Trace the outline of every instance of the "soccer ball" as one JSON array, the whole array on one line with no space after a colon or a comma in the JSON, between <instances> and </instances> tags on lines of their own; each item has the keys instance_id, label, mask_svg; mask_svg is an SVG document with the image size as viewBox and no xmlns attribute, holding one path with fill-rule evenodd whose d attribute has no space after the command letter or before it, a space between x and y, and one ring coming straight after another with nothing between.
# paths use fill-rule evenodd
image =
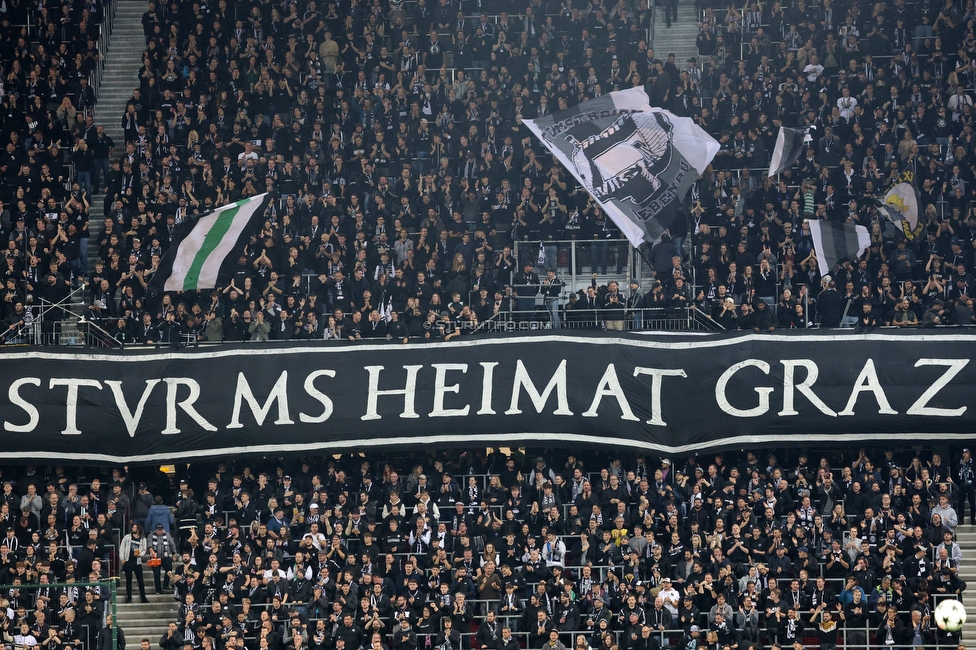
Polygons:
<instances>
[{"instance_id":1,"label":"soccer ball","mask_svg":"<svg viewBox=\"0 0 976 650\"><path fill-rule=\"evenodd\" d=\"M966 620L966 611L963 603L958 600L952 599L947 599L939 603L935 610L935 621L939 629L948 632L956 632L962 629L962 627Z\"/></svg>"}]
</instances>

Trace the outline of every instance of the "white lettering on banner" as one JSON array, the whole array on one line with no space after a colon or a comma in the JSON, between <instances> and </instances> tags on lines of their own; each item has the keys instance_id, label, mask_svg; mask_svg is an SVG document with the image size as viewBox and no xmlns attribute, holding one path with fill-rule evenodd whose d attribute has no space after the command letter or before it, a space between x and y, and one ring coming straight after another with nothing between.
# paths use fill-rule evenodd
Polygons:
<instances>
[{"instance_id":1,"label":"white lettering on banner","mask_svg":"<svg viewBox=\"0 0 976 650\"><path fill-rule=\"evenodd\" d=\"M8 398L11 404L20 408L27 414L28 420L26 424L20 425L14 424L9 421L4 420L4 430L17 433L25 433L33 431L38 425L40 418L38 409L20 395L20 388L25 385L41 386L41 379L36 377L23 377L12 382L8 390Z\"/></svg>"},{"instance_id":2,"label":"white lettering on banner","mask_svg":"<svg viewBox=\"0 0 976 650\"><path fill-rule=\"evenodd\" d=\"M323 376L334 378L336 374L335 370L326 369L314 371L307 376L304 382L304 389L307 394L321 404L323 408L322 414L318 416L311 416L304 413L299 413L299 419L302 423L315 424L322 423L329 419L334 411L334 405L330 397L317 389L314 385L316 379Z\"/></svg>"},{"instance_id":3,"label":"white lettering on banner","mask_svg":"<svg viewBox=\"0 0 976 650\"><path fill-rule=\"evenodd\" d=\"M599 417L621 423L620 436L653 435L652 428L675 426L688 409L688 396L714 390L718 412L704 405L709 418L793 417L903 415L915 418L959 418L969 412L965 382L970 358L922 358L855 362L841 365L828 359L794 358L771 361L751 357L728 367L658 368L632 365L629 359L606 361L603 373L596 374L597 361L573 359L536 357L498 361L462 361L409 365L363 366L364 375L355 374L356 381L331 382L339 373L332 369L282 370L267 393L249 384L261 375L238 372L236 384L219 385L188 377L151 378L152 370L122 379L23 377L9 380L3 404L3 431L15 434L112 436L126 431L131 439L141 434L170 435L188 431L196 434L238 429L259 436L273 426L314 425L335 421L392 419L458 419L458 432L475 416L525 416L521 431L561 429L533 416L579 416L591 424L569 426L568 434L580 434L573 426L590 431ZM669 385L668 401L663 398L666 378L692 378L692 382ZM147 417L165 406L165 423ZM496 410L493 395L496 380L503 404ZM60 410L46 407L63 399L64 422ZM124 426L110 428L116 411ZM908 431L901 419L894 433ZM205 448L210 442L193 441L191 446ZM337 444L350 436L335 432ZM866 404L858 404L863 392L870 395ZM93 412L106 413L106 418L88 417ZM449 431L442 425L433 432Z\"/></svg>"},{"instance_id":4,"label":"white lettering on banner","mask_svg":"<svg viewBox=\"0 0 976 650\"><path fill-rule=\"evenodd\" d=\"M462 417L467 416L470 410L470 406L466 404L463 408L445 409L444 402L446 393L460 393L460 383L446 385L446 373L452 371L467 373L468 364L440 363L431 364L435 370L435 380L434 385L433 408L428 417Z\"/></svg>"},{"instance_id":5,"label":"white lettering on banner","mask_svg":"<svg viewBox=\"0 0 976 650\"><path fill-rule=\"evenodd\" d=\"M755 391L759 396L759 402L756 407L749 409L739 409L731 405L727 399L726 392L728 384L733 376L740 370L747 367L756 367L766 375L770 374L770 366L767 362L756 359L747 359L731 366L722 373L717 382L715 388L716 401L721 410L730 415L743 418L752 417L757 417L769 411L769 396L773 391L773 387L755 387Z\"/></svg>"},{"instance_id":6,"label":"white lettering on banner","mask_svg":"<svg viewBox=\"0 0 976 650\"><path fill-rule=\"evenodd\" d=\"M969 363L969 359L942 359L922 358L915 363L913 367L938 366L945 366L947 369L944 374L935 381L930 387L926 389L915 403L905 413L909 415L916 415L940 417L957 417L966 412L968 407L964 406L954 409L939 408L927 406L929 401L957 375Z\"/></svg>"},{"instance_id":7,"label":"white lettering on banner","mask_svg":"<svg viewBox=\"0 0 976 650\"><path fill-rule=\"evenodd\" d=\"M517 415L523 413L519 407L520 396L523 388L529 397L537 413L541 414L549 399L550 394L555 390L557 398L557 408L552 415L561 415L572 416L573 412L569 409L567 394L567 361L563 359L555 371L544 391L540 394L528 373L522 360L517 360L510 407L504 415Z\"/></svg>"},{"instance_id":8,"label":"white lettering on banner","mask_svg":"<svg viewBox=\"0 0 976 650\"><path fill-rule=\"evenodd\" d=\"M163 380L157 379L146 380L146 385L136 407L134 412L130 412L122 390L122 382L118 380L105 380L105 384L110 388L115 400L117 408L122 418L130 437L134 437L145 408L146 403L155 386Z\"/></svg>"},{"instance_id":9,"label":"white lettering on banner","mask_svg":"<svg viewBox=\"0 0 976 650\"><path fill-rule=\"evenodd\" d=\"M179 434L182 430L177 427L177 405L181 409L204 430L213 432L219 429L211 424L197 412L193 405L200 397L201 392L199 383L194 379L187 377L176 377L174 378L164 378L163 381L167 384L166 403L166 427L160 432L165 435ZM179 385L187 386L189 394L183 401L177 401Z\"/></svg>"},{"instance_id":10,"label":"white lettering on banner","mask_svg":"<svg viewBox=\"0 0 976 650\"><path fill-rule=\"evenodd\" d=\"M264 405L259 405L243 372L239 372L234 399L234 405L231 422L227 425L226 429L238 429L244 426L240 419L243 402L247 403L258 426L262 426L272 407L277 402L278 416L273 424L279 425L294 424L290 417L287 389L288 371L283 371L272 388Z\"/></svg>"},{"instance_id":11,"label":"white lettering on banner","mask_svg":"<svg viewBox=\"0 0 976 650\"><path fill-rule=\"evenodd\" d=\"M671 370L642 367L635 367L633 376L649 375L652 377L651 388L651 418L645 423L656 426L668 426L662 415L662 391L663 377L670 376L687 378L687 374L683 369Z\"/></svg>"},{"instance_id":12,"label":"white lettering on banner","mask_svg":"<svg viewBox=\"0 0 976 650\"><path fill-rule=\"evenodd\" d=\"M635 109L619 108L613 107L570 116L541 130L544 138L551 143L554 138L569 129L579 124L590 122L603 118L613 117L619 114L624 114L641 112Z\"/></svg>"},{"instance_id":13,"label":"white lettering on banner","mask_svg":"<svg viewBox=\"0 0 976 650\"><path fill-rule=\"evenodd\" d=\"M778 416L790 416L799 414L794 405L794 391L798 391L803 395L819 410L826 415L836 418L837 414L829 407L813 392L812 387L815 383L819 375L819 368L814 361L807 359L797 359L793 360L780 360L784 367L784 384L783 407ZM806 377L801 383L795 383L795 370L800 367L806 368Z\"/></svg>"},{"instance_id":14,"label":"white lettering on banner","mask_svg":"<svg viewBox=\"0 0 976 650\"><path fill-rule=\"evenodd\" d=\"M598 409L604 397L612 397L616 400L621 411L621 420L640 421L634 414L624 393L615 369L615 365L611 363L607 367L597 387L592 401L588 410L582 413L582 417L598 417Z\"/></svg>"},{"instance_id":15,"label":"white lettering on banner","mask_svg":"<svg viewBox=\"0 0 976 650\"><path fill-rule=\"evenodd\" d=\"M100 382L96 380L65 378L51 378L49 385L49 389L63 386L67 387L66 406L66 424L65 429L60 432L64 435L79 435L83 432L77 427L77 410L79 389L82 387L88 387L102 390L102 386Z\"/></svg>"},{"instance_id":16,"label":"white lettering on banner","mask_svg":"<svg viewBox=\"0 0 976 650\"><path fill-rule=\"evenodd\" d=\"M899 413L891 408L877 374L873 359L868 358L855 381L853 390L844 409L837 415L854 416L854 407L860 394L865 391L873 394L878 405L878 414L889 415L895 415Z\"/></svg>"},{"instance_id":17,"label":"white lettering on banner","mask_svg":"<svg viewBox=\"0 0 976 650\"><path fill-rule=\"evenodd\" d=\"M493 376L494 368L500 363L496 362L479 362L483 369L482 393L481 408L475 413L478 415L495 415L496 413L492 407Z\"/></svg>"},{"instance_id":18,"label":"white lettering on banner","mask_svg":"<svg viewBox=\"0 0 976 650\"><path fill-rule=\"evenodd\" d=\"M366 414L360 417L363 421L381 419L378 409L378 397L383 396L389 396L404 395L404 408L399 417L405 419L413 419L421 417L415 411L417 376L423 365L408 365L403 367L407 374L405 387L401 389L379 390L379 374L386 367L381 366L368 366L364 368L369 374L369 383L367 395L367 403Z\"/></svg>"}]
</instances>

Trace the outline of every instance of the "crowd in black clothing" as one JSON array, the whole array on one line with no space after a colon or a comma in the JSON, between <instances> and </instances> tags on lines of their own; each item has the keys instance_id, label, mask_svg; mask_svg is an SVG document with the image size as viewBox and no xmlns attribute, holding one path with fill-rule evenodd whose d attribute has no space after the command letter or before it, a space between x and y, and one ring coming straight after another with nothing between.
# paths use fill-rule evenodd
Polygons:
<instances>
[{"instance_id":1,"label":"crowd in black clothing","mask_svg":"<svg viewBox=\"0 0 976 650\"><path fill-rule=\"evenodd\" d=\"M125 572L130 601L134 573L143 596L143 571L152 572L156 593L171 593L179 603L178 614L158 643L163 650L242 648L280 650L436 649L508 650L571 647L581 650L797 647L805 642L863 648L868 641L897 648L953 642L933 626L932 611L939 598L959 598L966 586L957 575L962 552L953 535L968 511L976 523L973 460L965 448L951 467L940 455L914 448L878 454L832 452L813 464L805 453L787 452L793 463L753 454L692 456L683 464L636 455L592 454L583 455L459 452L420 453L399 458L351 456L177 466L175 475L148 468L115 469L110 476L88 469L84 478L63 467L5 471L0 517L5 534L0 543L0 629L5 638L23 622L37 639L58 638L49 648L93 648L91 637L63 629L78 616L98 619L105 596L96 588L43 588L47 584ZM118 565L101 564L108 548L117 553Z\"/></svg>"},{"instance_id":2,"label":"crowd in black clothing","mask_svg":"<svg viewBox=\"0 0 976 650\"><path fill-rule=\"evenodd\" d=\"M659 67L645 41L650 18L645 2L610 7L536 1L523 8L500 3L343 2L197 6L151 2L143 20L147 44L137 88L121 121L125 137L111 165L107 228L97 243L104 265L92 278L98 314L125 340L168 342L174 330L211 340L314 338L443 338L488 319L509 304L519 264L509 250L516 241L575 239L606 241L620 234L587 194L533 141L522 121L638 81L622 71L631 67L638 78ZM157 295L149 284L174 227L190 214L264 191L276 193L264 227L247 248L231 284L217 295ZM594 270L625 264L617 246L608 246L591 262ZM537 268L556 267L554 258Z\"/></svg>"},{"instance_id":3,"label":"crowd in black clothing","mask_svg":"<svg viewBox=\"0 0 976 650\"><path fill-rule=\"evenodd\" d=\"M98 244L105 265L92 276L97 312L123 340L171 342L176 332L210 340L306 338L449 338L519 303L516 275L524 262L506 251L517 242L577 239L602 242L619 234L591 198L533 141L522 122L616 89L644 85L652 103L694 118L723 145L652 260L658 281L626 294L632 306L682 308L692 304L727 327L765 331L777 327L972 324L969 289L976 224L970 207L971 98L949 90L972 75L967 15L950 2L944 10L899 2L862 12L854 2L807 6L751 3L741 11L703 6L700 43L703 64L658 59L646 41L647 3L536 3L522 10L498 2L469 7L450 2L313 5L186 7L151 4L143 19L148 45L136 91L123 119L125 152L113 162L108 225ZM216 295L155 295L148 284L174 226L186 215L269 189L279 197L237 267L234 283ZM835 269L823 284L803 221L813 218L855 221L870 226L875 246L865 254L866 269L855 261ZM895 226L883 223L869 199L906 167L915 171L925 207L927 232L900 249ZM763 179L778 125L817 124L813 146L794 168L776 179ZM592 269L620 267L624 255L613 248L593 249ZM560 262L528 246L537 276ZM690 234L693 246L690 261L682 246ZM580 291L569 306L588 298Z\"/></svg>"},{"instance_id":4,"label":"crowd in black clothing","mask_svg":"<svg viewBox=\"0 0 976 650\"><path fill-rule=\"evenodd\" d=\"M97 0L38 3L13 0L0 4L0 175L0 238L3 242L3 258L0 262L2 341L16 339L31 305L43 299L58 302L85 277L87 270L86 254L89 234L89 210L93 178L106 182L111 141L93 121L96 98L89 79L102 65L98 44L104 26L107 3Z\"/></svg>"},{"instance_id":5,"label":"crowd in black clothing","mask_svg":"<svg viewBox=\"0 0 976 650\"><path fill-rule=\"evenodd\" d=\"M23 98L41 86L15 57L9 66L23 93L5 97L8 155L30 164L4 180L16 195L27 184L40 195L58 174L45 174L39 156L58 140L72 151L77 188L62 195L63 210L32 243L33 207L10 205L10 233L28 250L26 259L11 244L4 318L17 325L16 301L29 295L22 279L54 270L59 293L86 264L88 190L106 190L105 226L95 243L102 264L89 274L91 317L125 342L171 342L184 337L220 340L319 338L444 338L472 330L518 300L513 287L522 262L509 252L517 242L579 239L603 245L585 249L592 270L622 269L626 249L609 243L620 234L588 195L532 138L522 122L617 89L645 86L652 103L694 118L723 144L714 164L698 182L656 259L657 283L627 293L635 306L696 307L730 328L808 327L813 324L901 325L972 324L971 278L976 222L972 206L972 100L966 90L976 69L971 9L954 4L878 4L867 10L848 2L747 3L743 8L702 5L700 62L658 58L647 42L648 4L535 0L524 8L500 2L342 2L333 3L150 3L143 20L147 44L133 97L120 120L124 141L115 143L90 116L40 100L46 112L32 120ZM192 214L266 190L276 194L260 233L249 242L229 284L215 293L161 294L150 284L175 226ZM821 276L803 220L853 221L870 227L873 243L863 269L854 260ZM872 200L903 170L912 170L921 191L926 231L901 249L897 227L880 219ZM810 148L793 169L773 179L763 178L779 125L817 125ZM549 267L566 268L550 248L525 246L540 277ZM90 94L80 86L50 84L45 96L67 102ZM56 69L77 78L91 56L82 51L73 64L62 58ZM24 37L47 52L47 29L36 28ZM840 298L818 299L831 280ZM18 53L18 34L4 41ZM22 211L26 240L16 234ZM682 246L691 237L690 261Z\"/></svg>"},{"instance_id":6,"label":"crowd in black clothing","mask_svg":"<svg viewBox=\"0 0 976 650\"><path fill-rule=\"evenodd\" d=\"M690 115L723 144L711 170L699 184L699 196L692 209L696 237L695 260L704 308L729 326L750 325L759 298L778 308L776 318L783 327L805 327L814 322L901 326L973 323L971 291L976 220L974 205L973 76L976 72L976 12L965 2L898 1L868 5L845 1L749 2L735 7L702 2L698 44L702 64L695 60L674 79L673 107ZM862 257L830 270L819 269L805 221L813 219L860 224L869 229L873 246ZM902 247L904 232L879 216L875 200L908 170L920 190L923 233ZM764 177L780 126L816 128L794 168L773 178ZM820 309L821 275L830 275L842 304L830 293L827 314Z\"/></svg>"}]
</instances>

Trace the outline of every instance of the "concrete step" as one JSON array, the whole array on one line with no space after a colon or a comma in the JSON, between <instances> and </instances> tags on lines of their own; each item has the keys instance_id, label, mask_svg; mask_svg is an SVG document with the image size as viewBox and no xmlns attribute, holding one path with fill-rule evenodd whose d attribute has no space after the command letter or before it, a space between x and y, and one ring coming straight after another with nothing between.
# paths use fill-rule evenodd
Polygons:
<instances>
[{"instance_id":1,"label":"concrete step","mask_svg":"<svg viewBox=\"0 0 976 650\"><path fill-rule=\"evenodd\" d=\"M120 618L128 628L135 627L154 629L159 628L161 624L164 629L169 621L173 620L176 615L177 609L171 611L159 612L153 616L137 618L128 617Z\"/></svg>"},{"instance_id":2,"label":"concrete step","mask_svg":"<svg viewBox=\"0 0 976 650\"><path fill-rule=\"evenodd\" d=\"M117 151L125 150L120 122L126 103L131 96L134 88L138 87L138 70L141 65L142 54L146 46L141 20L147 8L147 0L119 0L116 7L116 16L106 64L100 88L97 120L116 143ZM102 233L104 196L97 193L93 198L90 220L90 233L93 241ZM88 271L93 270L98 251L96 246L91 246L89 250Z\"/></svg>"},{"instance_id":3,"label":"concrete step","mask_svg":"<svg viewBox=\"0 0 976 650\"><path fill-rule=\"evenodd\" d=\"M967 623L964 627L961 637L961 643L968 647L976 646L976 600L973 595L972 585L976 584L976 526L967 524L958 526L955 531L956 539L961 548L963 559L959 567L959 577L970 585L970 589L963 594L963 600L967 613Z\"/></svg>"},{"instance_id":4,"label":"concrete step","mask_svg":"<svg viewBox=\"0 0 976 650\"><path fill-rule=\"evenodd\" d=\"M696 43L698 14L694 3L685 0L678 5L677 19L668 27L663 7L658 6L655 10L655 24L653 44L656 56L664 61L669 53L675 53L677 66L682 67L689 57L698 55Z\"/></svg>"},{"instance_id":5,"label":"concrete step","mask_svg":"<svg viewBox=\"0 0 976 650\"><path fill-rule=\"evenodd\" d=\"M146 598L150 602L146 603L140 602L135 584L133 587L133 602L130 603L124 602L125 596L125 586L121 584L118 590L118 595L117 610L122 611L130 612L153 611L162 606L175 606L176 602L172 593L154 594L151 584L147 586Z\"/></svg>"},{"instance_id":6,"label":"concrete step","mask_svg":"<svg viewBox=\"0 0 976 650\"><path fill-rule=\"evenodd\" d=\"M176 617L176 611L165 616L161 616L159 620L148 624L138 624L128 623L122 620L120 622L128 639L135 639L137 643L140 638L149 638L153 646L154 644L167 629L168 623L174 621Z\"/></svg>"}]
</instances>

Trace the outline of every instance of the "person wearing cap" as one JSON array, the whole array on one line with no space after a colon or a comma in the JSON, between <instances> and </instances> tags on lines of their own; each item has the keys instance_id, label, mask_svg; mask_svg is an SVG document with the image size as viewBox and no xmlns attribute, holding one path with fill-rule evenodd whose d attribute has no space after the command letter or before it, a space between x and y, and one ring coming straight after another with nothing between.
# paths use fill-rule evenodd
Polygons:
<instances>
[{"instance_id":1,"label":"person wearing cap","mask_svg":"<svg viewBox=\"0 0 976 650\"><path fill-rule=\"evenodd\" d=\"M665 609L666 607L675 619L679 614L679 606L681 602L681 597L679 592L674 588L671 577L664 575L661 580L661 587L657 595L661 598Z\"/></svg>"},{"instance_id":2,"label":"person wearing cap","mask_svg":"<svg viewBox=\"0 0 976 650\"><path fill-rule=\"evenodd\" d=\"M170 590L170 574L177 551L177 547L174 539L161 521L157 521L149 535L148 542L150 557L159 559L162 563L151 567L154 580L155 594L161 594Z\"/></svg>"},{"instance_id":3,"label":"person wearing cap","mask_svg":"<svg viewBox=\"0 0 976 650\"><path fill-rule=\"evenodd\" d=\"M133 522L146 526L149 511L155 502L153 496L149 491L146 482L140 482L137 487L137 491L130 504Z\"/></svg>"},{"instance_id":4,"label":"person wearing cap","mask_svg":"<svg viewBox=\"0 0 976 650\"><path fill-rule=\"evenodd\" d=\"M591 601L592 606L587 614L585 621L587 629L595 633L601 629L600 622L610 623L614 613L606 606L606 597L599 591L594 591ZM598 586L594 585L593 590L599 590Z\"/></svg>"},{"instance_id":5,"label":"person wearing cap","mask_svg":"<svg viewBox=\"0 0 976 650\"><path fill-rule=\"evenodd\" d=\"M538 275L533 271L534 265L531 261L525 261L522 266L522 271L515 274L512 279L512 285L516 298L516 320L530 320L535 314L535 301L540 289L540 281Z\"/></svg>"},{"instance_id":6,"label":"person wearing cap","mask_svg":"<svg viewBox=\"0 0 976 650\"><path fill-rule=\"evenodd\" d=\"M704 645L704 638L702 635L702 630L700 626L696 624L693 624L688 627L684 628L688 630L679 643L678 647L687 650L692 649L696 649Z\"/></svg>"},{"instance_id":7,"label":"person wearing cap","mask_svg":"<svg viewBox=\"0 0 976 650\"><path fill-rule=\"evenodd\" d=\"M963 525L966 511L965 507L967 498L969 502L970 524L976 526L976 467L970 449L966 446L962 451L956 478L957 500L956 510L959 525Z\"/></svg>"},{"instance_id":8,"label":"person wearing cap","mask_svg":"<svg viewBox=\"0 0 976 650\"><path fill-rule=\"evenodd\" d=\"M553 469L548 466L546 459L542 456L535 457L535 464L529 475L528 479L530 485L535 485L540 484L540 477L542 483L549 482L554 483L556 479L556 475Z\"/></svg>"}]
</instances>

